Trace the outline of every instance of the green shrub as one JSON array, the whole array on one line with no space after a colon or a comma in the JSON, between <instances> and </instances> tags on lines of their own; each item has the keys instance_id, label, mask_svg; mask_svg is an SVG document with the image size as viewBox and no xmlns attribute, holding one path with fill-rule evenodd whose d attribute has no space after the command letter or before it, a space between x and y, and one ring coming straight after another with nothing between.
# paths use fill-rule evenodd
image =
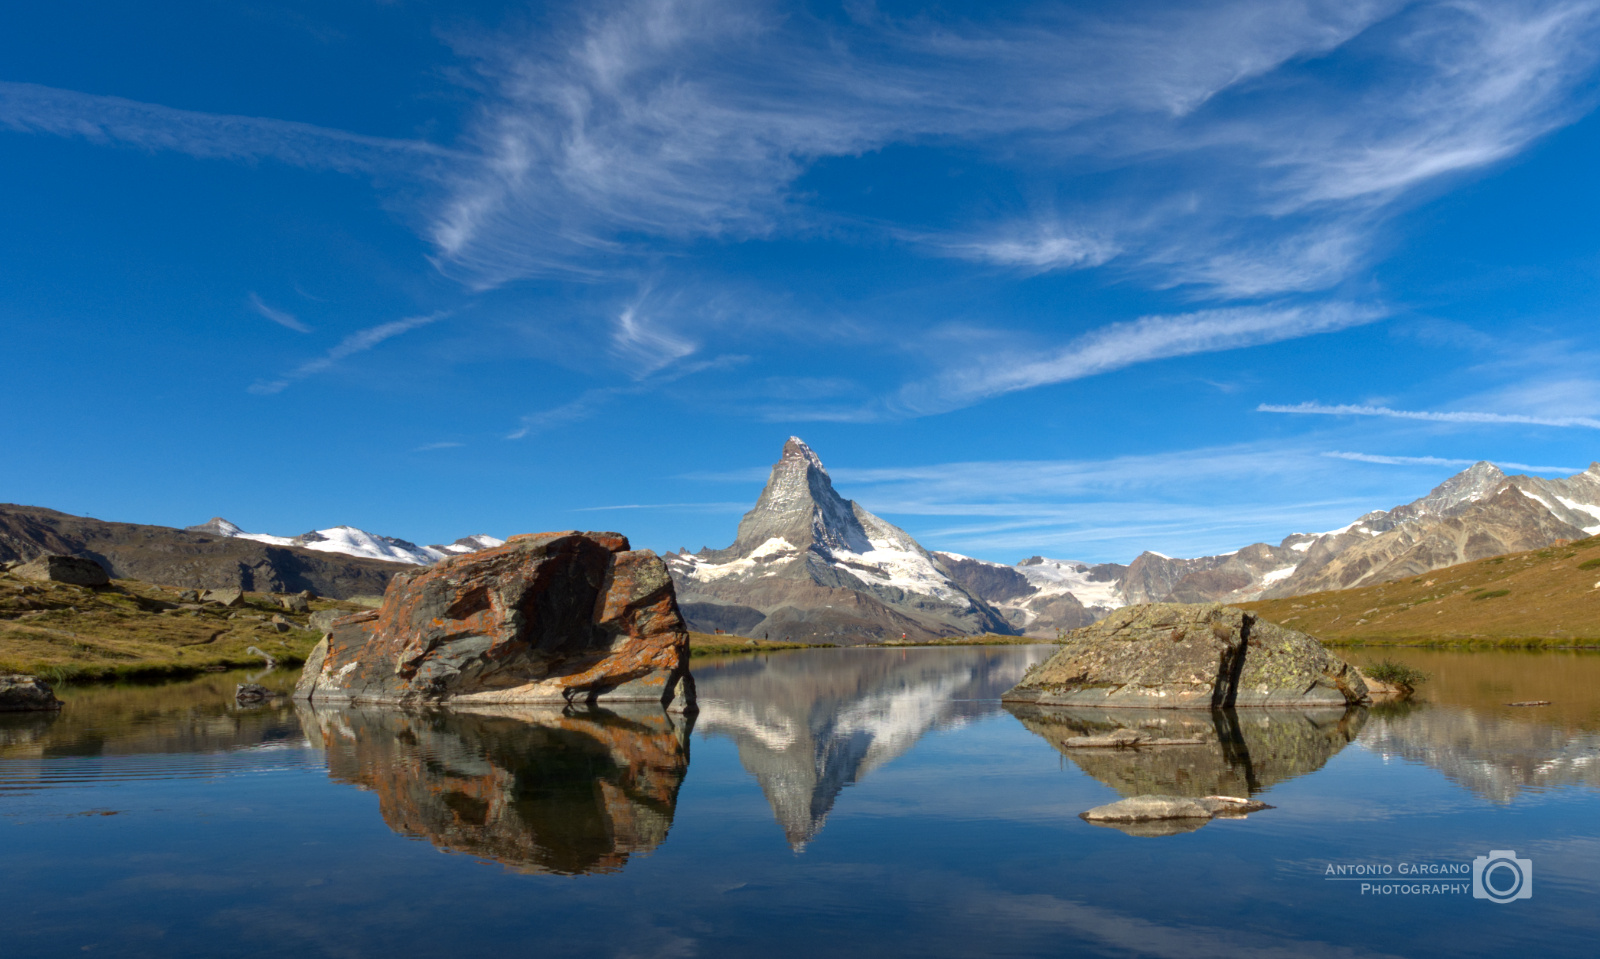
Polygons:
<instances>
[{"instance_id":1,"label":"green shrub","mask_svg":"<svg viewBox=\"0 0 1600 959\"><path fill-rule=\"evenodd\" d=\"M1481 600L1509 595L1511 591L1508 589L1501 589L1483 592L1478 595L1472 597L1473 600Z\"/></svg>"},{"instance_id":2,"label":"green shrub","mask_svg":"<svg viewBox=\"0 0 1600 959\"><path fill-rule=\"evenodd\" d=\"M1411 689L1428 680L1428 674L1407 664L1384 658L1367 665L1363 670L1366 675L1378 681Z\"/></svg>"},{"instance_id":3,"label":"green shrub","mask_svg":"<svg viewBox=\"0 0 1600 959\"><path fill-rule=\"evenodd\" d=\"M1594 569L1600 566L1600 558L1596 558L1580 563L1577 568L1584 570Z\"/></svg>"}]
</instances>

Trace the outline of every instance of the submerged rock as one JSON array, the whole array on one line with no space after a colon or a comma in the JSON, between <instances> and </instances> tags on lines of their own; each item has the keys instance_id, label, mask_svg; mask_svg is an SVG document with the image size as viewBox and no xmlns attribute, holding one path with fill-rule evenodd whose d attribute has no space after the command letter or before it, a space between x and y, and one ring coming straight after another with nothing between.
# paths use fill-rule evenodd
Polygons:
<instances>
[{"instance_id":1,"label":"submerged rock","mask_svg":"<svg viewBox=\"0 0 1600 959\"><path fill-rule=\"evenodd\" d=\"M0 675L0 710L9 712L58 710L64 705L55 697L51 685L36 677L20 674Z\"/></svg>"},{"instance_id":2,"label":"submerged rock","mask_svg":"<svg viewBox=\"0 0 1600 959\"><path fill-rule=\"evenodd\" d=\"M631 701L671 704L681 691L685 705L693 702L692 678L688 674L688 637L665 566L650 550L633 551L621 534L571 531L512 537L505 545L457 557L395 576L379 609L339 618L309 657L295 695L318 702L586 703Z\"/></svg>"},{"instance_id":3,"label":"submerged rock","mask_svg":"<svg viewBox=\"0 0 1600 959\"><path fill-rule=\"evenodd\" d=\"M1087 736L1069 737L1063 743L1064 748L1132 748L1150 746L1189 745L1201 745L1206 741L1198 737L1170 738L1151 735L1145 731L1122 727L1111 732Z\"/></svg>"},{"instance_id":4,"label":"submerged rock","mask_svg":"<svg viewBox=\"0 0 1600 959\"><path fill-rule=\"evenodd\" d=\"M1149 604L1122 608L1096 624L1073 631L1058 654L1034 669L1002 697L1004 701L1056 705L1211 709L1239 706L1339 707L1368 700L1368 689L1355 669L1334 656L1311 636L1270 623L1242 610L1218 604Z\"/></svg>"},{"instance_id":5,"label":"submerged rock","mask_svg":"<svg viewBox=\"0 0 1600 959\"><path fill-rule=\"evenodd\" d=\"M92 558L64 555L44 555L15 567L11 572L18 577L31 580L55 582L88 587L108 586L110 578L105 569Z\"/></svg>"}]
</instances>

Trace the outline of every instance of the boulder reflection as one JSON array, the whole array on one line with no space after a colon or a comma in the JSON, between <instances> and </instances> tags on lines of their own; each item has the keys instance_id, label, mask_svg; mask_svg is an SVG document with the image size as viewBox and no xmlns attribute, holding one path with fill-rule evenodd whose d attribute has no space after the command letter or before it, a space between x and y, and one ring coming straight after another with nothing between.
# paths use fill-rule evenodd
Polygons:
<instances>
[{"instance_id":1,"label":"boulder reflection","mask_svg":"<svg viewBox=\"0 0 1600 959\"><path fill-rule=\"evenodd\" d=\"M309 739L326 747L329 777L376 792L384 820L396 833L429 841L442 850L477 856L522 872L570 875L619 871L632 855L651 852L665 839L673 819L678 792L688 767L690 719L653 710L624 714L599 710L581 712L505 707L492 710L413 712L379 708L302 706L301 719Z\"/></svg>"},{"instance_id":2,"label":"boulder reflection","mask_svg":"<svg viewBox=\"0 0 1600 959\"><path fill-rule=\"evenodd\" d=\"M1009 703L1006 708L1029 730L1043 738L1086 773L1114 789L1123 797L1158 794L1198 797L1214 795L1250 797L1274 784L1316 771L1359 735L1367 713L1365 709L1295 709L1285 708L1205 711L1044 707ZM1167 739L1202 739L1199 745L1155 746L1139 748L1068 748L1063 743L1069 738L1107 733L1120 728L1136 728Z\"/></svg>"}]
</instances>

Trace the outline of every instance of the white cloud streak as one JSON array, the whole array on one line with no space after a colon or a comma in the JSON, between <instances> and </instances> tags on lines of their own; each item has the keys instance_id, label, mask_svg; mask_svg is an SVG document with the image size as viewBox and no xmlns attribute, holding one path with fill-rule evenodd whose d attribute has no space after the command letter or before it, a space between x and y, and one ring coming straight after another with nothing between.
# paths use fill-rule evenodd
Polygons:
<instances>
[{"instance_id":1,"label":"white cloud streak","mask_svg":"<svg viewBox=\"0 0 1600 959\"><path fill-rule=\"evenodd\" d=\"M372 349L382 343L397 336L434 323L450 315L446 310L430 314L402 319L360 330L347 336L321 356L303 363L274 380L257 381L248 391L261 395L277 394L296 382L331 369L344 360Z\"/></svg>"},{"instance_id":2,"label":"white cloud streak","mask_svg":"<svg viewBox=\"0 0 1600 959\"><path fill-rule=\"evenodd\" d=\"M1520 414L1471 411L1426 411L1398 410L1383 406L1342 404L1338 406L1305 401L1296 405L1262 404L1257 407L1257 412L1306 415L1384 417L1443 423L1500 425L1531 425L1570 428L1600 429L1600 419L1588 417L1533 416Z\"/></svg>"},{"instance_id":3,"label":"white cloud streak","mask_svg":"<svg viewBox=\"0 0 1600 959\"><path fill-rule=\"evenodd\" d=\"M1144 317L1128 323L1114 324L1089 333L1041 357L1034 353L1008 353L974 358L965 356L961 366L950 370L930 384L913 383L903 388L890 404L892 411L920 415L969 405L979 399L1044 385L1075 380L1154 360L1255 346L1340 330L1377 321L1387 315L1381 307L1336 303L1310 306L1289 305L1225 308L1178 315Z\"/></svg>"},{"instance_id":4,"label":"white cloud streak","mask_svg":"<svg viewBox=\"0 0 1600 959\"><path fill-rule=\"evenodd\" d=\"M0 127L22 132L42 133L106 144L116 144L151 151L173 151L203 159L253 160L272 159L295 166L365 174L389 173L424 178L440 175L444 166L468 160L466 154L421 141L375 137L285 120L188 111L111 96L101 96L26 83L0 82Z\"/></svg>"},{"instance_id":5,"label":"white cloud streak","mask_svg":"<svg viewBox=\"0 0 1600 959\"><path fill-rule=\"evenodd\" d=\"M1479 461L1469 459L1443 458L1431 456L1398 456L1340 451L1329 451L1321 454L1325 457L1350 461L1383 465L1408 465L1463 467L1470 466ZM1575 467L1543 466L1501 461L1490 461L1503 469L1523 470L1538 473L1576 474L1583 471Z\"/></svg>"},{"instance_id":6,"label":"white cloud streak","mask_svg":"<svg viewBox=\"0 0 1600 959\"><path fill-rule=\"evenodd\" d=\"M311 329L293 315L274 308L265 303L255 292L251 292L248 298L250 305L258 314L275 323L300 333L311 333Z\"/></svg>"}]
</instances>

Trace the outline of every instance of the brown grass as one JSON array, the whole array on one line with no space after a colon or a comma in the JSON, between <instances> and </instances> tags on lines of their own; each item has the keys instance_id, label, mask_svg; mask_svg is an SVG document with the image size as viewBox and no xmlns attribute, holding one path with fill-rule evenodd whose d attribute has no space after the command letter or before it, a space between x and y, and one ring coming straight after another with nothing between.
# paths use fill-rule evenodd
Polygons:
<instances>
[{"instance_id":1,"label":"brown grass","mask_svg":"<svg viewBox=\"0 0 1600 959\"><path fill-rule=\"evenodd\" d=\"M1380 644L1521 647L1600 647L1600 562L1600 536L1560 546L1480 560L1381 585L1239 604L1274 622L1307 632L1332 645Z\"/></svg>"},{"instance_id":2,"label":"brown grass","mask_svg":"<svg viewBox=\"0 0 1600 959\"><path fill-rule=\"evenodd\" d=\"M93 588L30 581L0 573L0 672L24 672L60 681L163 675L184 675L221 667L260 666L265 660L245 650L253 645L286 666L302 662L321 635L308 628L306 615L286 612L267 594L249 593L243 607L180 609L178 589L119 579L107 587ZM317 599L311 609L355 609L350 604ZM270 621L275 614L289 620L290 630L280 633Z\"/></svg>"}]
</instances>

